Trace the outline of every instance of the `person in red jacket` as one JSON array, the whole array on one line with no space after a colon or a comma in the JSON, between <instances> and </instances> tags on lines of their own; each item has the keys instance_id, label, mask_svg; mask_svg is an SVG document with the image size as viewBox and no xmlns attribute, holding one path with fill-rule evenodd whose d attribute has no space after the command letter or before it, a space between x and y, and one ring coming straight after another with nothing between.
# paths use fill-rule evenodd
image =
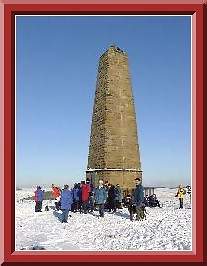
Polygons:
<instances>
[{"instance_id":1,"label":"person in red jacket","mask_svg":"<svg viewBox=\"0 0 207 266\"><path fill-rule=\"evenodd\" d=\"M56 186L53 184L52 185L52 195L54 199L55 199L60 196L60 189Z\"/></svg>"},{"instance_id":2,"label":"person in red jacket","mask_svg":"<svg viewBox=\"0 0 207 266\"><path fill-rule=\"evenodd\" d=\"M84 212L84 214L86 214L88 210L89 193L90 191L89 187L86 183L85 185L85 181L81 181L81 192L82 204L82 208Z\"/></svg>"},{"instance_id":3,"label":"person in red jacket","mask_svg":"<svg viewBox=\"0 0 207 266\"><path fill-rule=\"evenodd\" d=\"M55 206L58 211L60 208L60 198L61 192L60 188L56 186L53 184L52 185L52 195L55 201Z\"/></svg>"}]
</instances>

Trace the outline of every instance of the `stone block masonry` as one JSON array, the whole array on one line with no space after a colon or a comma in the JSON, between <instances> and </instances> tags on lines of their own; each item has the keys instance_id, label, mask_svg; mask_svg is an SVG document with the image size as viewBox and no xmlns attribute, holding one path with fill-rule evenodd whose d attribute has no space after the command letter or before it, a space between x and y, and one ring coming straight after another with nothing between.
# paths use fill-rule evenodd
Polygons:
<instances>
[{"instance_id":1,"label":"stone block masonry","mask_svg":"<svg viewBox=\"0 0 207 266\"><path fill-rule=\"evenodd\" d=\"M127 54L115 46L111 46L100 58L98 71L92 121L87 169L86 176L90 178L95 185L97 185L99 179L107 180L114 185L119 184L125 190L131 190L134 186L134 179L138 176L142 177L139 147L138 143L136 117L130 75L129 73L128 58Z\"/></svg>"}]
</instances>

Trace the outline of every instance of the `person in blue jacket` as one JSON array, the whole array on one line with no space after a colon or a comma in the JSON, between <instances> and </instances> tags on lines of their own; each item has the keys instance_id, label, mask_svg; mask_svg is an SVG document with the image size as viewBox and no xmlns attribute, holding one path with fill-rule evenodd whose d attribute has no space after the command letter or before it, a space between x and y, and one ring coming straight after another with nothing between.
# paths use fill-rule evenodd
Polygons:
<instances>
[{"instance_id":1,"label":"person in blue jacket","mask_svg":"<svg viewBox=\"0 0 207 266\"><path fill-rule=\"evenodd\" d=\"M77 189L78 187L77 194L78 199L79 197L78 205L78 209L81 214L82 212L82 196L81 183L78 183Z\"/></svg>"},{"instance_id":2,"label":"person in blue jacket","mask_svg":"<svg viewBox=\"0 0 207 266\"><path fill-rule=\"evenodd\" d=\"M73 194L71 190L69 190L69 186L68 185L64 185L64 188L61 193L61 201L60 199L61 203L62 217L62 223L67 223L69 212L71 210L71 206L73 202Z\"/></svg>"},{"instance_id":3,"label":"person in blue jacket","mask_svg":"<svg viewBox=\"0 0 207 266\"><path fill-rule=\"evenodd\" d=\"M44 198L44 192L39 185L38 187L37 185L37 190L35 192L35 199L34 197L36 205L35 206L35 212L42 212L42 202Z\"/></svg>"},{"instance_id":4,"label":"person in blue jacket","mask_svg":"<svg viewBox=\"0 0 207 266\"><path fill-rule=\"evenodd\" d=\"M71 209L71 211L76 212L78 211L79 207L80 197L79 193L79 189L78 184L75 183L74 186L73 191L72 189L73 195L73 203Z\"/></svg>"},{"instance_id":5,"label":"person in blue jacket","mask_svg":"<svg viewBox=\"0 0 207 266\"><path fill-rule=\"evenodd\" d=\"M103 180L99 180L99 186L95 188L94 192L95 204L97 206L98 206L100 217L104 217L104 205L106 201L107 197L107 193L106 189L103 184Z\"/></svg>"},{"instance_id":6,"label":"person in blue jacket","mask_svg":"<svg viewBox=\"0 0 207 266\"><path fill-rule=\"evenodd\" d=\"M139 217L142 211L142 208L141 207L144 200L144 188L141 183L142 183L142 181L140 177L136 178L135 177L135 182L136 186L133 193L132 197L132 201L133 203L136 207L137 220L139 220L140 217Z\"/></svg>"}]
</instances>

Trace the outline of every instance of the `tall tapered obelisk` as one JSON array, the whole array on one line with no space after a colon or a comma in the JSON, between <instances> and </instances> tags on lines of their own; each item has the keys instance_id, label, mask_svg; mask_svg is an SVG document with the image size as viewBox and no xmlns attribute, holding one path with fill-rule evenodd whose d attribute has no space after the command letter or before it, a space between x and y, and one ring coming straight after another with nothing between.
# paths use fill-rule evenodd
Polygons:
<instances>
[{"instance_id":1,"label":"tall tapered obelisk","mask_svg":"<svg viewBox=\"0 0 207 266\"><path fill-rule=\"evenodd\" d=\"M128 64L128 55L116 46L112 45L100 58L98 70L97 80L92 120L87 170L86 173L86 177L90 178L95 186L97 185L99 179L107 180L111 183L115 185L118 183L124 190L134 188L134 180L137 176L142 177L140 157L137 133L136 117Z\"/></svg>"}]
</instances>

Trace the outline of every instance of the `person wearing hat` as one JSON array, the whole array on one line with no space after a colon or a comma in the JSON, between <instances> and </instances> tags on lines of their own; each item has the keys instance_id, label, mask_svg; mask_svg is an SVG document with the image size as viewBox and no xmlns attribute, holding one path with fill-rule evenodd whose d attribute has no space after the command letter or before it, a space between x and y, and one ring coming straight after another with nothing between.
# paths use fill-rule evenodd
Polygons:
<instances>
[{"instance_id":1,"label":"person wearing hat","mask_svg":"<svg viewBox=\"0 0 207 266\"><path fill-rule=\"evenodd\" d=\"M69 186L68 185L64 185L64 188L61 193L61 201L60 199L61 203L62 217L62 223L67 223L69 212L71 210L71 206L73 202L73 195L71 190L69 190Z\"/></svg>"},{"instance_id":2,"label":"person wearing hat","mask_svg":"<svg viewBox=\"0 0 207 266\"><path fill-rule=\"evenodd\" d=\"M44 192L41 188L41 186L37 186L37 188L35 192L35 196L34 199L36 204L35 207L35 212L42 212L42 202L44 198Z\"/></svg>"},{"instance_id":3,"label":"person wearing hat","mask_svg":"<svg viewBox=\"0 0 207 266\"><path fill-rule=\"evenodd\" d=\"M133 193L132 200L133 203L136 207L136 215L137 213L136 219L138 220L140 219L140 215L142 211L141 207L142 203L144 200L144 189L141 183L142 181L140 177L136 177L138 178L135 178L135 184L136 186Z\"/></svg>"}]
</instances>

